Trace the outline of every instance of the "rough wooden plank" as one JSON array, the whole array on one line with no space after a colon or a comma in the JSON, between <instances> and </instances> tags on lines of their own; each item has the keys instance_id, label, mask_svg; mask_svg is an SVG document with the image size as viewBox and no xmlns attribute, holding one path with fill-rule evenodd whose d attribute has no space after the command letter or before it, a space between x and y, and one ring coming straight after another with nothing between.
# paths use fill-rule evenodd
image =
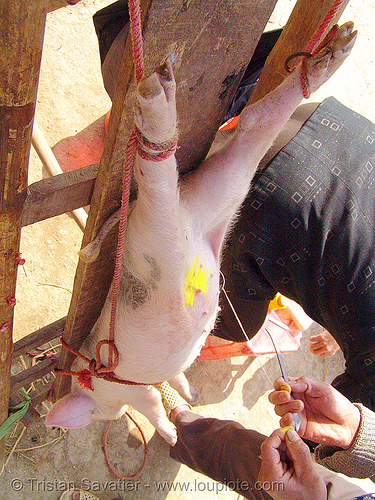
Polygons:
<instances>
[{"instance_id":1,"label":"rough wooden plank","mask_svg":"<svg viewBox=\"0 0 375 500\"><path fill-rule=\"evenodd\" d=\"M257 101L279 85L287 75L284 65L287 58L294 53L304 51L310 41L333 4L335 0L298 0L289 18L287 23L274 47L266 61L265 65L255 88L250 98L248 105ZM345 0L342 6L336 16L327 29L327 32L338 20L349 1Z\"/></svg>"},{"instance_id":2,"label":"rough wooden plank","mask_svg":"<svg viewBox=\"0 0 375 500\"><path fill-rule=\"evenodd\" d=\"M0 174L0 346L0 424L8 417L9 387L12 348L13 310L5 299L15 296L17 273L17 263L15 257L19 250L22 208L26 195L28 161L31 143L31 132L36 100L46 15L45 0L18 0L13 2L0 2ZM2 469L4 439L0 443L0 469Z\"/></svg>"},{"instance_id":3,"label":"rough wooden plank","mask_svg":"<svg viewBox=\"0 0 375 500\"><path fill-rule=\"evenodd\" d=\"M61 336L63 332L66 320L66 318L64 317L26 336L18 341L14 344L13 353L13 359L35 349L40 346L55 339L56 338Z\"/></svg>"},{"instance_id":4,"label":"rough wooden plank","mask_svg":"<svg viewBox=\"0 0 375 500\"><path fill-rule=\"evenodd\" d=\"M34 120L32 136L32 144L49 176L52 177L64 173L60 166L42 131L35 120ZM72 210L70 214L84 232L87 218L87 212L82 208Z\"/></svg>"},{"instance_id":5,"label":"rough wooden plank","mask_svg":"<svg viewBox=\"0 0 375 500\"><path fill-rule=\"evenodd\" d=\"M214 0L181 2L176 0L142 0L141 4L143 15L143 33L146 68L150 71L158 65L168 56L172 61L177 83L177 102L180 137L177 157L180 172L184 173L196 167L204 158L252 55L277 0ZM119 205L125 147L132 128L132 109L134 97L134 86L132 78L132 58L131 47L128 39L119 75L106 140L93 195L83 242L84 246L92 240L103 223ZM112 234L107 240L97 261L90 265L79 262L77 270L71 305L63 338L73 347L79 348L99 315L112 278L115 241ZM58 398L69 390L70 378L58 376L55 385ZM73 360L73 356L63 351L60 368L67 368Z\"/></svg>"},{"instance_id":6,"label":"rough wooden plank","mask_svg":"<svg viewBox=\"0 0 375 500\"><path fill-rule=\"evenodd\" d=\"M35 365L22 371L11 377L11 391L12 393L24 386L26 390L29 384L41 378L52 371L57 366L57 360L49 358L46 358Z\"/></svg>"},{"instance_id":7,"label":"rough wooden plank","mask_svg":"<svg viewBox=\"0 0 375 500\"><path fill-rule=\"evenodd\" d=\"M27 189L27 195L22 216L22 226L26 226L42 220L62 214L90 204L99 165L95 164L80 168L80 169L62 174L33 183Z\"/></svg>"}]
</instances>

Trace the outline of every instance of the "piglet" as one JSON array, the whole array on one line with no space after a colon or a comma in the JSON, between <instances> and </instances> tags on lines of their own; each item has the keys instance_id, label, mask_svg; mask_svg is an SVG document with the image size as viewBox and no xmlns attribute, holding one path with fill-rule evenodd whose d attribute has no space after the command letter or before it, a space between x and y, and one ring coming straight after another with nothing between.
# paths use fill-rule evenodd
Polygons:
<instances>
[{"instance_id":1,"label":"piglet","mask_svg":"<svg viewBox=\"0 0 375 500\"><path fill-rule=\"evenodd\" d=\"M95 420L110 420L120 418L129 404L144 414L169 444L174 445L177 439L175 427L169 420L163 408L160 393L153 385L167 380L188 402L195 398L183 373L197 357L216 320L219 302L220 257L225 238L247 193L258 164L303 97L298 67L280 86L261 100L243 110L235 133L224 147L207 158L198 169L179 182L174 154L156 163L137 154L134 168L134 176L138 186L138 197L129 216L115 329L115 341L119 354L119 363L115 373L118 378L146 384L139 386L124 385L96 378L92 380L93 391L81 388L73 378L72 393L58 401L51 409L46 419L46 425L73 428L84 426ZM166 62L138 84L135 111L135 124L142 135L153 144L168 144L176 135L175 83L170 63ZM329 78L349 54L356 38L352 23L345 23L322 51L307 60L307 74L310 91L314 91ZM93 358L97 341L108 337L112 290L111 289L100 316L80 351L87 357ZM78 357L72 366L76 371L88 367ZM108 358L104 347L102 359ZM147 145L140 145L141 149L148 150Z\"/></svg>"}]
</instances>

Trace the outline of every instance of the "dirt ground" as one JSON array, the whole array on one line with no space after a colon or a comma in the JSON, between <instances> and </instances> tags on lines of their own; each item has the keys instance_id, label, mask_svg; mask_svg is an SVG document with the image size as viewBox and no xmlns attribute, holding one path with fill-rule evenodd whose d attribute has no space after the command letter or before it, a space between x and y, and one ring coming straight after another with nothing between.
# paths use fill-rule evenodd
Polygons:
<instances>
[{"instance_id":1,"label":"dirt ground","mask_svg":"<svg viewBox=\"0 0 375 500\"><path fill-rule=\"evenodd\" d=\"M45 428L42 421L23 432L21 425L16 426L8 437L8 452L20 437L0 479L0 500L11 499L32 500L36 499L57 500L63 491L74 484L93 491L101 499L188 499L192 496L203 500L240 498L236 494L169 459L168 447L142 415L132 412L139 420L149 442L149 457L143 474L135 481L120 481L108 470L102 449L102 441L105 425L100 423L66 433ZM92 22L92 15L112 0L83 0L78 4L48 14L40 82L36 119L51 147L66 137L73 136L97 120L99 125L110 106L110 101L103 88L96 37ZM23 229L21 251L26 261L25 270L20 269L17 290L17 305L15 309L15 340L66 315L68 309L82 233L72 218L64 215ZM234 419L267 435L279 424L267 400L273 379L280 374L274 354L255 358L241 357L216 361L196 361L187 374L200 393L198 412L204 415ZM341 21L353 20L360 34L351 56L327 84L314 95L312 100L319 101L330 95L375 122L375 103L373 47L375 42L373 27L375 19L375 4L362 0L353 0L346 9ZM143 450L139 433L132 424L122 421L115 423L109 442L110 455L118 470L124 473L136 470L142 462ZM304 335L300 351L285 356L288 371L296 375L304 373L330 382L344 368L341 353L325 361L312 355L308 350L308 334L322 330L317 324ZM294 5L294 0L279 0L267 29L277 28L285 23ZM29 184L42 178L42 167L36 153L31 151Z\"/></svg>"}]
</instances>

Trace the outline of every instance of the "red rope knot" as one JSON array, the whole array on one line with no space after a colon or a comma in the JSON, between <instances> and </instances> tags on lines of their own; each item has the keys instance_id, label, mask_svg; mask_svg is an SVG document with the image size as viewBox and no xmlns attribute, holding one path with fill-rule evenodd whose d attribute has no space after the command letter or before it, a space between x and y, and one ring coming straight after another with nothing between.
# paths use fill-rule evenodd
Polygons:
<instances>
[{"instance_id":1,"label":"red rope knot","mask_svg":"<svg viewBox=\"0 0 375 500\"><path fill-rule=\"evenodd\" d=\"M17 253L15 256L15 258L17 265L21 265L21 266L25 264L25 259L23 258L21 258L21 253Z\"/></svg>"},{"instance_id":2,"label":"red rope knot","mask_svg":"<svg viewBox=\"0 0 375 500\"><path fill-rule=\"evenodd\" d=\"M10 324L10 322L6 321L8 322L4 322L0 327L0 333L3 333L7 328Z\"/></svg>"},{"instance_id":3,"label":"red rope knot","mask_svg":"<svg viewBox=\"0 0 375 500\"><path fill-rule=\"evenodd\" d=\"M89 389L92 391L94 390L92 386L92 376L93 376L89 369L83 369L78 372L74 372L74 376L76 376L78 384L84 389L85 388ZM60 370L55 370L63 374L69 375L73 375L73 372L60 372Z\"/></svg>"},{"instance_id":4,"label":"red rope knot","mask_svg":"<svg viewBox=\"0 0 375 500\"><path fill-rule=\"evenodd\" d=\"M119 361L119 355L118 350L113 340L109 339L103 339L97 343L96 348L95 370L98 377L108 373L112 373L117 368ZM108 345L108 366L102 366L100 352L102 345Z\"/></svg>"},{"instance_id":5,"label":"red rope knot","mask_svg":"<svg viewBox=\"0 0 375 500\"><path fill-rule=\"evenodd\" d=\"M7 296L9 297L5 297L7 298L5 299L8 304L11 308L14 308L16 304L16 299L15 297Z\"/></svg>"},{"instance_id":6,"label":"red rope knot","mask_svg":"<svg viewBox=\"0 0 375 500\"><path fill-rule=\"evenodd\" d=\"M285 69L289 74L296 68L290 68L289 63L294 59L298 57L303 57L301 65L301 74L300 74L303 93L304 98L308 99L310 97L310 93L307 75L307 60L322 50L331 40L339 28L338 25L334 25L324 39L312 53L308 52L298 52L291 55L287 58L284 65ZM311 46L311 41L307 47L310 48ZM327 47L327 51L331 51L331 49Z\"/></svg>"},{"instance_id":7,"label":"red rope knot","mask_svg":"<svg viewBox=\"0 0 375 500\"><path fill-rule=\"evenodd\" d=\"M89 368L83 369L79 371L68 371L55 368L56 372L62 375L72 376L76 377L78 382L82 388L86 388L93 391L92 382L92 377L104 379L104 380L126 385L135 385L139 386L154 385L147 382L136 382L129 380L120 379L115 375L114 370L118 365L119 359L119 354L113 339L104 339L98 342L96 349L96 357L91 360L67 344L62 337L60 339L62 346L72 353L88 363ZM100 349L103 344L107 344L109 348L109 366L107 367L101 366L100 353Z\"/></svg>"},{"instance_id":8,"label":"red rope knot","mask_svg":"<svg viewBox=\"0 0 375 500\"><path fill-rule=\"evenodd\" d=\"M335 0L335 1L325 17L319 26L316 32L309 42L306 48L306 53L313 55L317 54L321 49L327 45L334 35L338 29L338 25L334 25L322 42L318 46L313 52L313 49L317 42L319 41L329 25L334 18L344 2L344 0ZM302 60L300 77L303 91L303 95L306 99L310 97L310 93L308 81L307 76L307 70L306 65L307 57ZM287 63L294 56L294 55L287 59Z\"/></svg>"},{"instance_id":9,"label":"red rope knot","mask_svg":"<svg viewBox=\"0 0 375 500\"><path fill-rule=\"evenodd\" d=\"M178 142L176 137L164 142L160 143L154 143L150 141L142 134L138 128L136 128L135 131L137 139L137 146L136 144L137 152L140 157L146 160L157 162L162 161L168 158L173 155L176 151L178 147Z\"/></svg>"}]
</instances>

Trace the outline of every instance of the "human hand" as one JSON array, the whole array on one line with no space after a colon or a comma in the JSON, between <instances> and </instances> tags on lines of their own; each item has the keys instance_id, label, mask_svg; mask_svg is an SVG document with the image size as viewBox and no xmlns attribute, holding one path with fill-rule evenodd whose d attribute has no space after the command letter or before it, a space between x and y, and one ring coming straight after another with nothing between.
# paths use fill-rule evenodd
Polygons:
<instances>
[{"instance_id":1,"label":"human hand","mask_svg":"<svg viewBox=\"0 0 375 500\"><path fill-rule=\"evenodd\" d=\"M281 427L289 425L294 426L293 413L301 413L301 425L299 431L300 436L318 443L337 446L345 449L350 447L357 433L360 422L360 411L351 402L329 384L312 379L306 376L297 379L291 378L288 385L281 377L275 380L274 385L275 390L269 394L269 401L275 405L275 413L281 417L280 422ZM295 400L291 400L290 394L292 390Z\"/></svg>"},{"instance_id":2,"label":"human hand","mask_svg":"<svg viewBox=\"0 0 375 500\"><path fill-rule=\"evenodd\" d=\"M286 432L282 429L275 430L263 443L261 447L262 459L260 471L258 477L258 481L260 481L264 490L275 500L288 500L297 498L300 500L327 500L327 491L323 479L314 465L308 446L302 441L294 429L290 428Z\"/></svg>"},{"instance_id":3,"label":"human hand","mask_svg":"<svg viewBox=\"0 0 375 500\"><path fill-rule=\"evenodd\" d=\"M326 330L322 331L324 332L314 336L310 336L310 344L309 348L312 353L318 356L323 357L329 357L334 355L340 348L340 347L332 335Z\"/></svg>"}]
</instances>

